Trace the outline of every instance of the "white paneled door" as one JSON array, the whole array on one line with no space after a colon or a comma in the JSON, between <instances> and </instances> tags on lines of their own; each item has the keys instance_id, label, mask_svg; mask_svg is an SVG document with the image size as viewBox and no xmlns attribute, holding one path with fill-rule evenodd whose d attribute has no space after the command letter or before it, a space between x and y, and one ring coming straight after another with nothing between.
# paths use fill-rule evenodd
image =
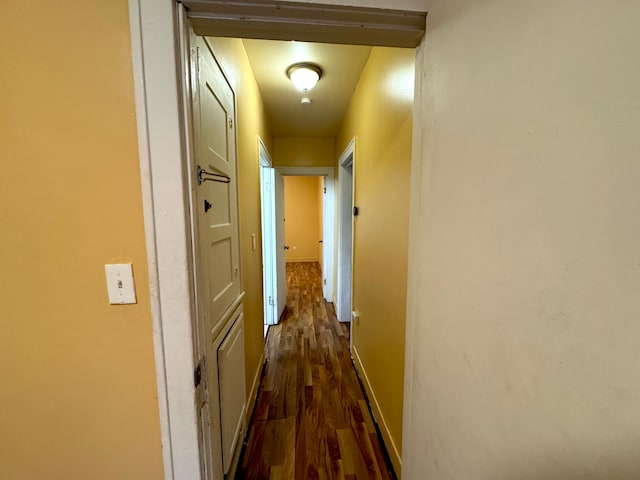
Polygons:
<instances>
[{"instance_id":1,"label":"white paneled door","mask_svg":"<svg viewBox=\"0 0 640 480\"><path fill-rule=\"evenodd\" d=\"M198 363L194 376L199 417L201 454L203 475L207 480L221 478L228 472L242 431L245 403L244 342L242 337L242 289L240 267L236 155L235 109L234 94L204 38L192 35L190 48L191 60L191 104L193 140L191 162L192 215L195 258L194 262L197 312L196 344Z\"/></svg>"},{"instance_id":2,"label":"white paneled door","mask_svg":"<svg viewBox=\"0 0 640 480\"><path fill-rule=\"evenodd\" d=\"M195 141L197 172L195 209L197 213L199 227L198 236L205 276L209 313L209 329L215 329L215 322L219 321L241 291L240 275L238 230L234 98L232 91L204 41L200 40L202 45L198 47L198 59L197 120L195 126Z\"/></svg>"},{"instance_id":3,"label":"white paneled door","mask_svg":"<svg viewBox=\"0 0 640 480\"><path fill-rule=\"evenodd\" d=\"M275 216L276 226L275 230L276 242L276 259L277 281L277 310L279 316L284 311L286 304L286 271L285 248L285 232L284 199L284 177L279 173L274 171Z\"/></svg>"}]
</instances>

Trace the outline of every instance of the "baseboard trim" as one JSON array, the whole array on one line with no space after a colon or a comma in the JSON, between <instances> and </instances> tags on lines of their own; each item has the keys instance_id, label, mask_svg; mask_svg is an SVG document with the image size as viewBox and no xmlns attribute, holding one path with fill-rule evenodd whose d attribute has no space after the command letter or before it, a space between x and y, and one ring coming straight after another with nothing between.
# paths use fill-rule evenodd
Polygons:
<instances>
[{"instance_id":1,"label":"baseboard trim","mask_svg":"<svg viewBox=\"0 0 640 480\"><path fill-rule=\"evenodd\" d=\"M370 407L373 411L374 419L377 423L388 453L394 468L397 478L401 478L402 462L401 455L391 435L377 398L358 353L355 344L352 347L352 356L356 370L364 387L369 400Z\"/></svg>"},{"instance_id":2,"label":"baseboard trim","mask_svg":"<svg viewBox=\"0 0 640 480\"><path fill-rule=\"evenodd\" d=\"M257 400L257 396L261 378L265 363L265 355L263 351L257 368L254 377L252 384L251 390L247 400L247 405L245 411L245 424L247 427L247 434L248 432L248 427L250 424L250 418L253 413L255 405Z\"/></svg>"},{"instance_id":3,"label":"baseboard trim","mask_svg":"<svg viewBox=\"0 0 640 480\"><path fill-rule=\"evenodd\" d=\"M315 262L319 262L319 258L317 257L292 257L288 259L287 258L286 263L304 263Z\"/></svg>"}]
</instances>

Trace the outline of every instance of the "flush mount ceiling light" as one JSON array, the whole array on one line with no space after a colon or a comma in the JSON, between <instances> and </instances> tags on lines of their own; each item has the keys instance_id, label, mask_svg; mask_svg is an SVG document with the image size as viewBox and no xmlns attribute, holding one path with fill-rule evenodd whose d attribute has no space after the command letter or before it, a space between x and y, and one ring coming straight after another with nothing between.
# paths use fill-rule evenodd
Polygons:
<instances>
[{"instance_id":1,"label":"flush mount ceiling light","mask_svg":"<svg viewBox=\"0 0 640 480\"><path fill-rule=\"evenodd\" d=\"M305 92L313 88L322 75L322 69L316 64L304 62L305 63L297 63L289 66L286 72L287 76L298 90Z\"/></svg>"}]
</instances>

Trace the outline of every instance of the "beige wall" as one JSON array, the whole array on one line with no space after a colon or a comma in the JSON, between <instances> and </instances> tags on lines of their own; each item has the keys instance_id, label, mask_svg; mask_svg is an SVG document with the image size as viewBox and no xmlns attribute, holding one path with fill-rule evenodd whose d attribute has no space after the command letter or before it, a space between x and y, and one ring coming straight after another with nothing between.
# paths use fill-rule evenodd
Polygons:
<instances>
[{"instance_id":1,"label":"beige wall","mask_svg":"<svg viewBox=\"0 0 640 480\"><path fill-rule=\"evenodd\" d=\"M163 479L163 473L142 212L127 1L71 1L61 5L47 2L5 3L0 18L0 82L3 94L0 103L0 156L3 170L0 179L0 299L0 478L15 480L43 478L58 479ZM137 305L113 306L108 305L103 264L113 262L133 262L138 301Z\"/></svg>"},{"instance_id":2,"label":"beige wall","mask_svg":"<svg viewBox=\"0 0 640 480\"><path fill-rule=\"evenodd\" d=\"M244 306L247 395L250 395L253 382L261 366L260 360L264 351L262 274L260 184L258 135L270 151L271 139L265 115L263 102L250 66L241 40L224 38L208 38L213 50L231 84L236 95L238 128L238 158L240 234L243 284L245 293ZM252 235L256 236L256 250L252 248ZM252 413L249 409L247 413L248 418Z\"/></svg>"},{"instance_id":3,"label":"beige wall","mask_svg":"<svg viewBox=\"0 0 640 480\"><path fill-rule=\"evenodd\" d=\"M402 436L403 383L409 195L409 178L411 154L412 105L414 49L373 48L344 119L336 141L336 155L340 155L352 138L356 136L355 157L355 202L361 213L356 217L354 229L353 309L359 312L361 320L352 327L354 353L360 358L364 372L369 381L370 394L378 403L382 417L379 421L384 424L389 435L385 440L398 471Z\"/></svg>"},{"instance_id":4,"label":"beige wall","mask_svg":"<svg viewBox=\"0 0 640 480\"><path fill-rule=\"evenodd\" d=\"M335 163L334 158L334 143L333 139L314 138L274 138L272 157L274 167L333 167Z\"/></svg>"},{"instance_id":5,"label":"beige wall","mask_svg":"<svg viewBox=\"0 0 640 480\"><path fill-rule=\"evenodd\" d=\"M436 3L429 15L425 50L424 99L416 106L425 117L422 164L416 171L420 188L412 265L416 264L414 297L415 329L409 321L405 434L405 478L500 480L640 479L640 385L638 340L640 336L640 60L640 3L632 1L607 2L580 0L533 2L507 0L475 1L450 0Z\"/></svg>"},{"instance_id":6,"label":"beige wall","mask_svg":"<svg viewBox=\"0 0 640 480\"><path fill-rule=\"evenodd\" d=\"M285 244L290 247L285 253L286 262L319 262L319 242L322 234L319 228L319 220L321 205L318 200L318 177L308 176L284 176L285 223Z\"/></svg>"}]
</instances>

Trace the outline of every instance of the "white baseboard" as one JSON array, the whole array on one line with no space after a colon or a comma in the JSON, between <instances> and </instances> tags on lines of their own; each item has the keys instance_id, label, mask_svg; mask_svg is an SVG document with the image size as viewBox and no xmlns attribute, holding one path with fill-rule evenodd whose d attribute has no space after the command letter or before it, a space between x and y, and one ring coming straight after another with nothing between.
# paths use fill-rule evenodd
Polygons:
<instances>
[{"instance_id":1,"label":"white baseboard","mask_svg":"<svg viewBox=\"0 0 640 480\"><path fill-rule=\"evenodd\" d=\"M245 423L248 427L250 420L250 418L253 412L255 404L257 400L257 396L260 383L261 375L264 366L265 360L264 350L259 361L258 367L255 373L250 393L247 399L247 404L245 412Z\"/></svg>"},{"instance_id":2,"label":"white baseboard","mask_svg":"<svg viewBox=\"0 0 640 480\"><path fill-rule=\"evenodd\" d=\"M309 262L319 262L319 258L317 257L291 257L287 259L286 258L286 263Z\"/></svg>"},{"instance_id":3,"label":"white baseboard","mask_svg":"<svg viewBox=\"0 0 640 480\"><path fill-rule=\"evenodd\" d=\"M376 420L395 471L398 478L401 478L402 460L401 455L391 435L384 416L382 412L376 396L360 358L355 345L352 345L352 356L358 373L365 388L375 419Z\"/></svg>"}]
</instances>

